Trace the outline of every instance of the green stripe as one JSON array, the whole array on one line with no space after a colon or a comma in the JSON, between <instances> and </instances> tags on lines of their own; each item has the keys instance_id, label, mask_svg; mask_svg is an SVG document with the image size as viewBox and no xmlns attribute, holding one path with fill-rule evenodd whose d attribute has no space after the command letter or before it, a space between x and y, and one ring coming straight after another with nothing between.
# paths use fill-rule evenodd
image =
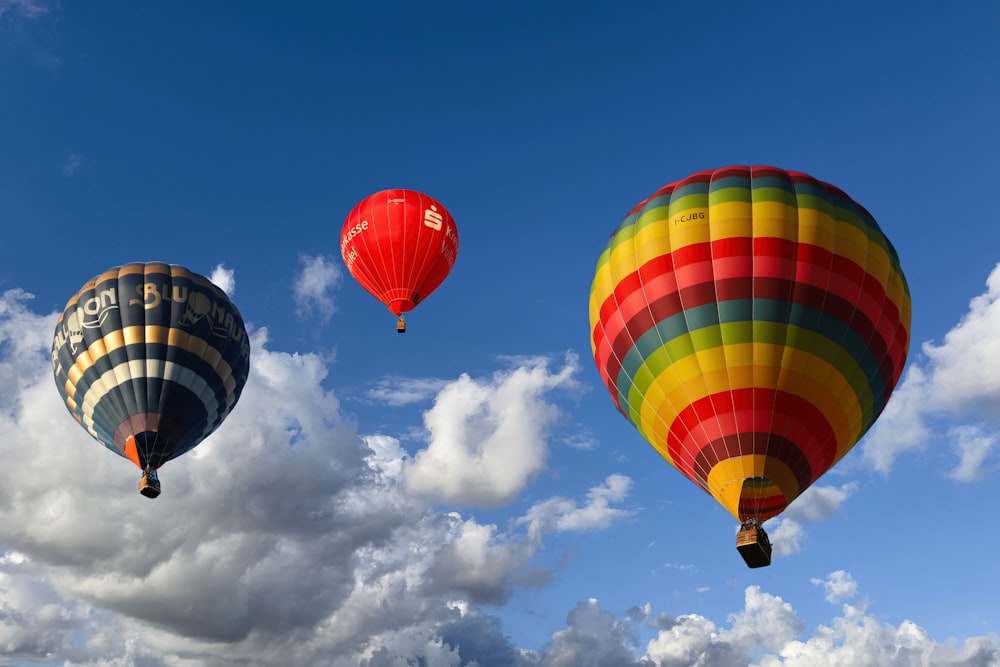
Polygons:
<instances>
[{"instance_id":1,"label":"green stripe","mask_svg":"<svg viewBox=\"0 0 1000 667\"><path fill-rule=\"evenodd\" d=\"M628 407L631 421L638 426L638 412L645 393L654 379L665 371L669 365L698 352L713 349L720 346L756 342L794 348L821 358L844 376L856 395L862 410L863 424L867 427L886 403L886 389L880 371L880 360L875 358L865 341L844 323L829 315L801 305L756 298L752 303L757 319L718 322L719 313L714 304L707 304L667 318L645 332L626 354L616 381L619 404ZM688 321L704 322L705 326L688 328Z\"/></svg>"},{"instance_id":2,"label":"green stripe","mask_svg":"<svg viewBox=\"0 0 1000 667\"><path fill-rule=\"evenodd\" d=\"M661 203L664 198L657 198L657 200L649 202L639 213L636 218L635 227L636 233L649 225L657 223L665 219L669 216L669 204Z\"/></svg>"},{"instance_id":3,"label":"green stripe","mask_svg":"<svg viewBox=\"0 0 1000 667\"><path fill-rule=\"evenodd\" d=\"M737 202L749 204L753 201L751 196L750 189L745 187L726 187L724 188L714 189L710 192L709 199L709 204L712 206L719 204L733 202ZM728 181L734 179L723 179Z\"/></svg>"},{"instance_id":4,"label":"green stripe","mask_svg":"<svg viewBox=\"0 0 1000 667\"><path fill-rule=\"evenodd\" d=\"M707 208L709 205L709 198L707 188L707 184L705 184L704 191L690 194L684 196L671 198L668 215L669 218L680 212L694 208Z\"/></svg>"},{"instance_id":5,"label":"green stripe","mask_svg":"<svg viewBox=\"0 0 1000 667\"><path fill-rule=\"evenodd\" d=\"M795 194L783 189L772 187L759 187L755 185L752 191L752 200L754 203L775 202L782 203L794 208L797 206Z\"/></svg>"}]
</instances>

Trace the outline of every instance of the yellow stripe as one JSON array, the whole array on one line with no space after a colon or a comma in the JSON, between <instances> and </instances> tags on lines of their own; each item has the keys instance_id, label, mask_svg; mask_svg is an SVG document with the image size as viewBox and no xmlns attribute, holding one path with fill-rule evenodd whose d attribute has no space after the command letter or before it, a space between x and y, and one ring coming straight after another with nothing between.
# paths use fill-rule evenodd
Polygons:
<instances>
[{"instance_id":1,"label":"yellow stripe","mask_svg":"<svg viewBox=\"0 0 1000 667\"><path fill-rule=\"evenodd\" d=\"M222 356L221 352L212 346L205 340L179 329L159 326L142 326L138 325L108 332L102 339L95 340L87 349L80 352L73 365L67 371L67 381L64 387L67 397L74 397L76 393L76 385L87 370L92 367L102 358L128 344L149 343L166 343L186 350L204 359L215 371L220 382L227 392L227 402L234 400L235 380L231 367ZM127 377L121 376L118 381L127 381Z\"/></svg>"},{"instance_id":2,"label":"yellow stripe","mask_svg":"<svg viewBox=\"0 0 1000 667\"><path fill-rule=\"evenodd\" d=\"M146 267L153 267L155 264L131 263L121 267L117 270L112 270L105 273L98 279L98 283L104 280L112 279L119 276L138 275L143 275L153 272Z\"/></svg>"},{"instance_id":3,"label":"yellow stripe","mask_svg":"<svg viewBox=\"0 0 1000 667\"><path fill-rule=\"evenodd\" d=\"M716 240L731 238L746 238L753 234L753 214L751 205L747 202L730 201L712 205L709 210L709 219L711 239Z\"/></svg>"},{"instance_id":4,"label":"yellow stripe","mask_svg":"<svg viewBox=\"0 0 1000 667\"><path fill-rule=\"evenodd\" d=\"M834 253L848 259L862 267L867 265L869 255L875 250L881 248L869 240L868 236L856 226L850 223L838 221L836 225Z\"/></svg>"},{"instance_id":5,"label":"yellow stripe","mask_svg":"<svg viewBox=\"0 0 1000 667\"><path fill-rule=\"evenodd\" d=\"M753 202L753 234L755 238L770 237L794 241L798 240L798 209L779 202L769 201Z\"/></svg>"},{"instance_id":6,"label":"yellow stripe","mask_svg":"<svg viewBox=\"0 0 1000 667\"><path fill-rule=\"evenodd\" d=\"M612 253L606 266L607 270L607 280L612 292L617 283L636 269L635 250L633 243L626 243L618 246Z\"/></svg>"},{"instance_id":7,"label":"yellow stripe","mask_svg":"<svg viewBox=\"0 0 1000 667\"><path fill-rule=\"evenodd\" d=\"M655 433L658 419L678 414L683 409L684 405L677 406L671 403L669 398L664 392L664 383L656 382L650 385L645 394L640 408L641 412L640 419L637 429L658 452L672 465L677 466L667 450L666 428L662 437L650 437L646 435Z\"/></svg>"},{"instance_id":8,"label":"yellow stripe","mask_svg":"<svg viewBox=\"0 0 1000 667\"><path fill-rule=\"evenodd\" d=\"M795 499L801 492L796 478L789 467L777 458L756 454L751 454L731 458L720 462L714 466L708 476L707 482L709 493L738 520L740 519L738 509L745 479L753 477L765 477L775 483L781 491L788 503Z\"/></svg>"},{"instance_id":9,"label":"yellow stripe","mask_svg":"<svg viewBox=\"0 0 1000 667\"><path fill-rule=\"evenodd\" d=\"M148 325L144 329L145 339L147 343L164 345L169 344L169 327Z\"/></svg>"},{"instance_id":10,"label":"yellow stripe","mask_svg":"<svg viewBox=\"0 0 1000 667\"><path fill-rule=\"evenodd\" d=\"M125 345L133 345L145 343L144 333L144 326L140 325L133 325L122 329Z\"/></svg>"},{"instance_id":11,"label":"yellow stripe","mask_svg":"<svg viewBox=\"0 0 1000 667\"><path fill-rule=\"evenodd\" d=\"M669 222L663 223L669 226L670 243L674 252L691 245L711 242L711 227L709 221L707 208L698 208L685 210L681 215L688 215L694 213L703 213L705 218L673 224ZM679 218L678 212L673 212L673 221Z\"/></svg>"},{"instance_id":12,"label":"yellow stripe","mask_svg":"<svg viewBox=\"0 0 1000 667\"><path fill-rule=\"evenodd\" d=\"M836 234L834 218L819 210L808 208L803 208L798 211L799 218L798 239L801 244L806 244L834 252Z\"/></svg>"},{"instance_id":13,"label":"yellow stripe","mask_svg":"<svg viewBox=\"0 0 1000 667\"><path fill-rule=\"evenodd\" d=\"M639 408L638 430L652 442L666 443L669 428L687 406L710 395L731 390L759 387L786 391L815 406L830 424L837 438L837 459L841 457L853 446L860 431L863 415L861 406L845 375L821 358L795 348L785 348L785 366L772 369L768 384L763 384L761 370L752 364L747 364L706 370L701 368L694 357L685 358L667 367L648 387L643 398L629 393L630 405ZM752 343L725 347L738 349L733 351L733 358L745 358Z\"/></svg>"},{"instance_id":14,"label":"yellow stripe","mask_svg":"<svg viewBox=\"0 0 1000 667\"><path fill-rule=\"evenodd\" d=\"M632 246L632 261L634 266L633 270L654 258L671 253L672 245L669 226L660 222L656 222L645 227L638 232L630 243L626 244Z\"/></svg>"}]
</instances>

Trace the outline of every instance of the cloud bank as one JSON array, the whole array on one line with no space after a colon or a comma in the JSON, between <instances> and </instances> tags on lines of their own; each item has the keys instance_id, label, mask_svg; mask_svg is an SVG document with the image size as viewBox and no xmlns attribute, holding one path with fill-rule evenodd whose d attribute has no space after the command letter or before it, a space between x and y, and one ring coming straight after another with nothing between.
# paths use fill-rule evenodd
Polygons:
<instances>
[{"instance_id":1,"label":"cloud bank","mask_svg":"<svg viewBox=\"0 0 1000 667\"><path fill-rule=\"evenodd\" d=\"M577 666L798 665L997 666L1000 648L992 635L939 644L912 621L886 625L869 613L850 574L836 571L817 583L817 595L842 606L829 624L807 630L790 603L755 586L746 588L742 607L720 622L695 614L657 614L644 599L620 617L584 596L542 647L516 647L487 606L503 605L514 590L546 585L552 574L534 562L548 535L565 532L586 534L628 519L632 479L615 473L573 495L543 498L504 526L480 521L461 507L500 504L517 497L545 465L548 431L560 416L552 397L576 386L577 359L526 359L487 378L461 377L442 383L425 413L426 443L410 456L390 434L363 434L343 415L337 396L324 387L328 365L320 355L273 351L265 328L252 334L253 369L239 406L208 442L162 469L163 496L152 502L137 495L138 470L93 442L68 415L52 385L49 347L56 314L33 313L29 294L15 289L0 296L0 619L0 662L99 667L166 667L260 665L535 667ZM799 521L827 517L854 489L847 485L813 489L795 505ZM528 461L512 469L500 452ZM431 461L437 461L437 482L430 484Z\"/></svg>"}]
</instances>

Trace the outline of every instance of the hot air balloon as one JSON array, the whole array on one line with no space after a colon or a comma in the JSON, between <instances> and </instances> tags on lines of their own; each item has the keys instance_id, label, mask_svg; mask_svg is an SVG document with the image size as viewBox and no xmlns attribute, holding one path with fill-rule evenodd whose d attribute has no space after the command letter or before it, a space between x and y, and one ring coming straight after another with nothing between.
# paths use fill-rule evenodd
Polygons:
<instances>
[{"instance_id":1,"label":"hot air balloon","mask_svg":"<svg viewBox=\"0 0 1000 667\"><path fill-rule=\"evenodd\" d=\"M447 209L432 197L413 190L389 189L372 194L359 202L348 215L341 232L341 252L350 274L371 294L397 316L397 331L404 334L406 327L404 314L426 299L442 282L451 270L457 255L459 242L456 225Z\"/></svg>"},{"instance_id":2,"label":"hot air balloon","mask_svg":"<svg viewBox=\"0 0 1000 667\"><path fill-rule=\"evenodd\" d=\"M218 427L237 403L249 372L250 345L242 316L224 292L204 277L179 266L162 263L133 263L112 268L90 280L69 300L56 325L52 350L52 361L56 386L72 416L101 444L141 468L140 493L153 499L161 493L157 468L195 447Z\"/></svg>"},{"instance_id":3,"label":"hot air balloon","mask_svg":"<svg viewBox=\"0 0 1000 667\"><path fill-rule=\"evenodd\" d=\"M802 173L765 166L736 166L696 173L665 186L632 209L609 240L598 261L590 295L591 344L597 368L618 410L668 463L709 494L741 523L736 545L750 568L770 564L771 546L761 524L777 515L849 452L881 413L900 377L908 353L911 300L898 255L869 212L836 187Z\"/></svg>"}]
</instances>

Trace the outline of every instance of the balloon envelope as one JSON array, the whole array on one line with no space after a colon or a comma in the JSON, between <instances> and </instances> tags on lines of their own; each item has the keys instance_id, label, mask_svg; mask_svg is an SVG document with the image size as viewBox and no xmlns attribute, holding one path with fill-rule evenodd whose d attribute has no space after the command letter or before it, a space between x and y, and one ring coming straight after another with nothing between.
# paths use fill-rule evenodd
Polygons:
<instances>
[{"instance_id":1,"label":"balloon envelope","mask_svg":"<svg viewBox=\"0 0 1000 667\"><path fill-rule=\"evenodd\" d=\"M95 439L144 470L155 469L196 446L222 423L238 401L249 372L249 343L242 317L225 293L207 279L180 266L157 263L134 263L110 269L89 281L70 299L56 324L52 353L55 383L71 414Z\"/></svg>"},{"instance_id":2,"label":"balloon envelope","mask_svg":"<svg viewBox=\"0 0 1000 667\"><path fill-rule=\"evenodd\" d=\"M360 201L348 215L341 232L341 249L343 258L350 273L363 287L397 316L409 311L429 296L442 282L451 270L457 255L459 243L456 225L447 209L430 196L412 190L391 189L375 193Z\"/></svg>"},{"instance_id":3,"label":"balloon envelope","mask_svg":"<svg viewBox=\"0 0 1000 667\"><path fill-rule=\"evenodd\" d=\"M779 513L847 453L878 417L901 375L908 351L911 301L897 254L871 215L839 189L802 173L767 167L738 166L700 172L663 187L634 208L617 229L598 260L590 297L591 345L597 367L619 411L669 463L711 495L739 521L765 520Z\"/></svg>"}]
</instances>

